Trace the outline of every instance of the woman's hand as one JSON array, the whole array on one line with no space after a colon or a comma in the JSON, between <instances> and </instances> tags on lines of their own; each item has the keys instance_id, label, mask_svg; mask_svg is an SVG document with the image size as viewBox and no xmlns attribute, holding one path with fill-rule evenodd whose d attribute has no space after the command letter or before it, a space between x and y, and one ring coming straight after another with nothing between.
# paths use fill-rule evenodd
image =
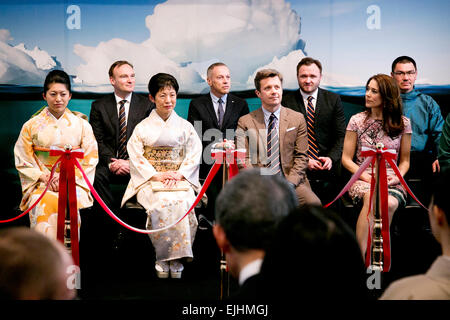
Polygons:
<instances>
[{"instance_id":1,"label":"woman's hand","mask_svg":"<svg viewBox=\"0 0 450 320\"><path fill-rule=\"evenodd\" d=\"M398 177L394 175L389 175L387 178L388 187L389 186L396 185L400 183L400 181Z\"/></svg>"},{"instance_id":2,"label":"woman's hand","mask_svg":"<svg viewBox=\"0 0 450 320\"><path fill-rule=\"evenodd\" d=\"M155 174L150 180L155 181L159 181L163 183L165 187L170 188L176 187L177 181L184 179L184 176L179 173L175 171L166 171L168 172L163 172Z\"/></svg>"},{"instance_id":3,"label":"woman's hand","mask_svg":"<svg viewBox=\"0 0 450 320\"><path fill-rule=\"evenodd\" d=\"M49 190L54 192L58 192L59 190L59 173L55 173L52 179L49 183Z\"/></svg>"},{"instance_id":4,"label":"woman's hand","mask_svg":"<svg viewBox=\"0 0 450 320\"><path fill-rule=\"evenodd\" d=\"M359 179L368 183L370 183L372 178L371 175L365 172L363 172L360 177Z\"/></svg>"},{"instance_id":5,"label":"woman's hand","mask_svg":"<svg viewBox=\"0 0 450 320\"><path fill-rule=\"evenodd\" d=\"M39 178L39 181L43 183L45 185L49 184L49 190L54 192L58 192L59 190L59 173L57 173L55 172L51 180L49 180L50 178L50 173L46 173L42 174Z\"/></svg>"}]
</instances>

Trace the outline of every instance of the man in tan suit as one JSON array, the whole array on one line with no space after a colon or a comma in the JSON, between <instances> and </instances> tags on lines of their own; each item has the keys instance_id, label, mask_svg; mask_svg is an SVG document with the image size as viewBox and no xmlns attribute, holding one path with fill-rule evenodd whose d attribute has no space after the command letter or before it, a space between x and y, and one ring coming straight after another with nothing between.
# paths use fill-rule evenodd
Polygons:
<instances>
[{"instance_id":1,"label":"man in tan suit","mask_svg":"<svg viewBox=\"0 0 450 320\"><path fill-rule=\"evenodd\" d=\"M442 255L438 256L425 274L418 275L407 277L394 281L386 290L381 297L381 300L450 300L450 203L448 200L448 195L450 176L450 172L443 172L433 184L431 202L429 206L429 218L432 231L434 236L441 246L442 250Z\"/></svg>"},{"instance_id":2,"label":"man in tan suit","mask_svg":"<svg viewBox=\"0 0 450 320\"><path fill-rule=\"evenodd\" d=\"M306 175L308 163L307 149L308 151L307 129L304 116L300 113L281 106L282 92L282 75L277 71L270 68L258 71L254 79L257 96L261 99L262 107L240 118L236 132L236 142L237 148L243 148L247 150L245 164L247 168L255 167L264 168L262 174L279 174L285 177L294 187L299 200L300 205L308 204L321 205L319 198L313 193Z\"/></svg>"}]
</instances>

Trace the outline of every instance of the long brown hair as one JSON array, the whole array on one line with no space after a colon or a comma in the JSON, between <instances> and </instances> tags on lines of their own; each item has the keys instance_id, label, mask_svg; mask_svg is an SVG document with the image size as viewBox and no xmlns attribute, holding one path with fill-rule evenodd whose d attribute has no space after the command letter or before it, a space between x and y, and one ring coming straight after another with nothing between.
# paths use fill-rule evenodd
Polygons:
<instances>
[{"instance_id":1,"label":"long brown hair","mask_svg":"<svg viewBox=\"0 0 450 320\"><path fill-rule=\"evenodd\" d=\"M379 91L383 101L383 107L382 111L383 121L383 129L391 138L397 136L402 133L404 129L402 101L399 88L397 82L391 77L385 74L378 74L369 78L366 84L366 89L372 79L376 81L379 87ZM367 109L368 115L371 113L371 109Z\"/></svg>"}]
</instances>

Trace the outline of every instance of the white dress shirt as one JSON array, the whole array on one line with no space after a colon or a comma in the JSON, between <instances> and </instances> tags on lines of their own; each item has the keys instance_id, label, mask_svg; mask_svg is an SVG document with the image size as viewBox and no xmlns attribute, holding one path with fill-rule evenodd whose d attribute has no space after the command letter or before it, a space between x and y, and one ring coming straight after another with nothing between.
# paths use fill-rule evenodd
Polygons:
<instances>
[{"instance_id":1,"label":"white dress shirt","mask_svg":"<svg viewBox=\"0 0 450 320\"><path fill-rule=\"evenodd\" d=\"M221 98L223 102L223 105L222 103L224 113L224 115L226 110L227 94L226 94L220 98L215 96L214 94L210 92L210 96L211 96L214 109L217 119L219 118L218 115L218 110L219 104L218 100Z\"/></svg>"},{"instance_id":2,"label":"white dress shirt","mask_svg":"<svg viewBox=\"0 0 450 320\"><path fill-rule=\"evenodd\" d=\"M249 263L240 271L239 278L239 284L241 287L243 283L249 278L259 273L262 265L263 259L257 259Z\"/></svg>"},{"instance_id":3,"label":"white dress shirt","mask_svg":"<svg viewBox=\"0 0 450 320\"><path fill-rule=\"evenodd\" d=\"M125 99L120 98L120 97L115 94L114 95L116 100L116 104L118 117L120 117L120 103L122 100L126 100L126 103L124 104L125 110L125 118L127 123L128 121L128 117L130 105L132 93L131 93L125 97Z\"/></svg>"},{"instance_id":4,"label":"white dress shirt","mask_svg":"<svg viewBox=\"0 0 450 320\"><path fill-rule=\"evenodd\" d=\"M307 109L308 101L308 97L311 96L313 97L312 102L313 108L315 112L315 110L317 101L318 89L318 87L313 93L309 94L305 93L300 89L300 92L302 96L305 107L305 109Z\"/></svg>"}]
</instances>

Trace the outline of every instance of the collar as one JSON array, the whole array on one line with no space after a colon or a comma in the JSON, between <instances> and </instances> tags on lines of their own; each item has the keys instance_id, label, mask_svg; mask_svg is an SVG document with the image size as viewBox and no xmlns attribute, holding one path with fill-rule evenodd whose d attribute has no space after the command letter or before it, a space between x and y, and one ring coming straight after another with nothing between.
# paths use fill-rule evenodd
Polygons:
<instances>
[{"instance_id":1,"label":"collar","mask_svg":"<svg viewBox=\"0 0 450 320\"><path fill-rule=\"evenodd\" d=\"M270 116L272 113L273 112L271 112L267 110L263 107L261 107L262 110L264 115L264 119L266 123L268 123ZM280 119L281 107L281 105L273 114L275 115L279 123Z\"/></svg>"},{"instance_id":2,"label":"collar","mask_svg":"<svg viewBox=\"0 0 450 320\"><path fill-rule=\"evenodd\" d=\"M223 102L224 105L226 105L227 99L227 94L226 94L221 97L216 97L211 91L210 93L211 98L213 102L213 103L218 104L218 100L221 98Z\"/></svg>"},{"instance_id":3,"label":"collar","mask_svg":"<svg viewBox=\"0 0 450 320\"><path fill-rule=\"evenodd\" d=\"M420 92L415 89L415 87L414 86L413 90L407 93L401 93L401 98L407 100L412 100L416 98L420 93Z\"/></svg>"},{"instance_id":4,"label":"collar","mask_svg":"<svg viewBox=\"0 0 450 320\"><path fill-rule=\"evenodd\" d=\"M126 99L123 99L116 95L116 93L114 93L115 99L117 104L119 104L120 101L125 100L129 103L131 102L131 100L132 92L128 94L125 98Z\"/></svg>"},{"instance_id":5,"label":"collar","mask_svg":"<svg viewBox=\"0 0 450 320\"><path fill-rule=\"evenodd\" d=\"M262 265L263 259L259 258L251 262L244 266L240 272L239 277L239 284L241 287L243 283L249 278L259 273Z\"/></svg>"},{"instance_id":6,"label":"collar","mask_svg":"<svg viewBox=\"0 0 450 320\"><path fill-rule=\"evenodd\" d=\"M306 99L310 96L313 96L314 100L312 101L317 101L318 91L319 88L317 88L314 92L310 94L306 93L305 93L300 89L299 89L301 96L302 94L303 100L308 100Z\"/></svg>"}]
</instances>

